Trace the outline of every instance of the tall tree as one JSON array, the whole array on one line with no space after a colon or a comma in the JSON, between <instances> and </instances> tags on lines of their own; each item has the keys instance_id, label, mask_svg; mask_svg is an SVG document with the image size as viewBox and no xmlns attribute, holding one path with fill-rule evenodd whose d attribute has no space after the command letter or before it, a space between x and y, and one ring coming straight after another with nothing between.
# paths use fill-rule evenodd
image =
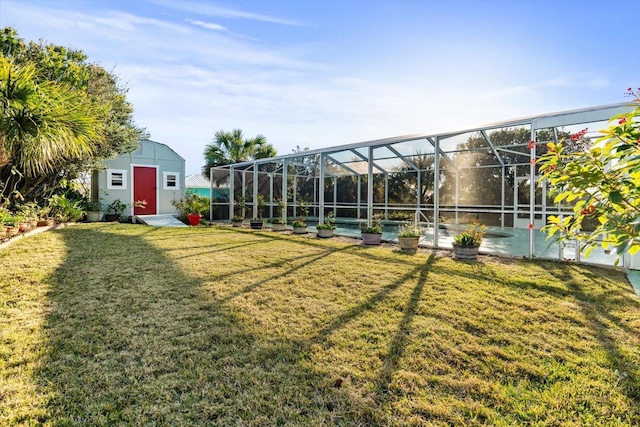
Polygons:
<instances>
[{"instance_id":1,"label":"tall tree","mask_svg":"<svg viewBox=\"0 0 640 427\"><path fill-rule=\"evenodd\" d=\"M425 153L415 153L417 154L406 158L412 165L406 164L397 168L389 177L389 199L391 203L406 204L412 204L417 202L417 195L420 194L421 205L433 203L434 185L434 173L433 168L435 161L434 155ZM418 189L418 175L413 166L417 167L421 172L421 184Z\"/></svg>"},{"instance_id":2,"label":"tall tree","mask_svg":"<svg viewBox=\"0 0 640 427\"><path fill-rule=\"evenodd\" d=\"M460 204L477 205L487 205L500 206L502 202L502 185L503 181L502 166L485 138L481 133L470 135L467 141L458 145L452 159L460 173L458 178L459 192L458 190ZM502 163L506 165L504 178L506 191L505 198L505 205L513 205L513 191L508 190L513 188L516 176L528 176L530 151L528 145L531 138L530 129L524 127L499 129L487 134ZM443 162L447 168L440 194L441 198L440 202L453 203L455 198L456 169ZM551 141L568 136L571 133L561 130L557 130L555 135L550 129L542 129L537 131L536 140L541 141ZM572 150L582 150L589 145L590 141L586 140L573 142ZM545 145L537 145L536 150L537 156L541 156L546 150Z\"/></svg>"},{"instance_id":3,"label":"tall tree","mask_svg":"<svg viewBox=\"0 0 640 427\"><path fill-rule=\"evenodd\" d=\"M92 141L98 138L97 129L97 115L90 105L83 101L83 94L69 86L49 81L37 84L33 64L22 67L12 66L6 58L0 56L0 150L3 154L0 160L0 167L10 165L26 178L33 178L55 172L59 166L71 158L80 158L93 155L94 151Z\"/></svg>"},{"instance_id":4,"label":"tall tree","mask_svg":"<svg viewBox=\"0 0 640 427\"><path fill-rule=\"evenodd\" d=\"M267 142L267 138L260 134L250 139L244 137L242 130L235 128L232 132L227 132L220 130L215 133L213 142L206 145L204 150L205 164L202 169L202 174L209 178L211 167L220 166L257 159L272 157L277 155L275 148Z\"/></svg>"},{"instance_id":5,"label":"tall tree","mask_svg":"<svg viewBox=\"0 0 640 427\"><path fill-rule=\"evenodd\" d=\"M2 84L2 147L0 151L0 195L6 199L9 194L19 194L30 200L36 200L57 187L59 182L76 177L80 172L88 170L100 160L133 150L145 132L134 124L132 117L133 109L126 99L126 89L119 85L117 76L88 61L85 53L41 41L25 43L13 28L2 28L0 32L0 51L3 67Z\"/></svg>"}]
</instances>

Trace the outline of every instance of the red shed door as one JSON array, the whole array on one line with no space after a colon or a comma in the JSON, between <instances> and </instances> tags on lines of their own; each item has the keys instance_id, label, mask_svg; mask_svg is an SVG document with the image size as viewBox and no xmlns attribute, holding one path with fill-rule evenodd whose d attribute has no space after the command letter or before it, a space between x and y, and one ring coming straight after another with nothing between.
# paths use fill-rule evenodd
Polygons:
<instances>
[{"instance_id":1,"label":"red shed door","mask_svg":"<svg viewBox=\"0 0 640 427\"><path fill-rule=\"evenodd\" d=\"M156 168L150 167L144 167L134 166L133 175L134 197L134 201L144 200L147 202L145 208L138 207L134 207L134 215L156 215L157 195L157 180Z\"/></svg>"}]
</instances>

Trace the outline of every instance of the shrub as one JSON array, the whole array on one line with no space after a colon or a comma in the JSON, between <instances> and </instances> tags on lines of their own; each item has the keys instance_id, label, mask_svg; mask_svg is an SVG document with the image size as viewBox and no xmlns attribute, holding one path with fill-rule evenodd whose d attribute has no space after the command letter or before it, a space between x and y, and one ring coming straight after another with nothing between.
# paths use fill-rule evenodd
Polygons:
<instances>
[{"instance_id":1,"label":"shrub","mask_svg":"<svg viewBox=\"0 0 640 427\"><path fill-rule=\"evenodd\" d=\"M398 237L420 237L421 233L421 230L417 227L415 223L407 223L409 224L404 224L400 229L398 235Z\"/></svg>"},{"instance_id":2,"label":"shrub","mask_svg":"<svg viewBox=\"0 0 640 427\"><path fill-rule=\"evenodd\" d=\"M368 234L378 234L382 233L382 225L379 217L374 215L374 216L369 223L360 223L360 229L361 233Z\"/></svg>"},{"instance_id":3,"label":"shrub","mask_svg":"<svg viewBox=\"0 0 640 427\"><path fill-rule=\"evenodd\" d=\"M551 189L550 194L555 196L554 203L573 203L573 215L550 216L542 231L549 233L549 238L555 237L559 240L578 239L586 256L600 244L605 250L615 248L617 256L615 261L616 265L624 253L634 254L640 251L640 228L638 224L638 213L640 209L640 159L638 155L640 139L640 94L629 87L626 94L634 98L631 111L611 118L607 129L599 131L603 134L588 151L572 152L566 148L566 140L547 144L547 151L537 162L540 168L540 182L550 182ZM581 140L588 128L570 136L572 141ZM586 219L596 226L588 233L584 228ZM535 150L535 141L531 141L530 148Z\"/></svg>"},{"instance_id":4,"label":"shrub","mask_svg":"<svg viewBox=\"0 0 640 427\"><path fill-rule=\"evenodd\" d=\"M464 231L454 237L454 243L458 245L465 246L479 246L482 242L486 229L485 225L481 224L477 221L473 221L468 223Z\"/></svg>"},{"instance_id":5,"label":"shrub","mask_svg":"<svg viewBox=\"0 0 640 427\"><path fill-rule=\"evenodd\" d=\"M335 230L337 227L334 225L335 219L333 212L330 212L325 216L324 223L320 224L317 225L316 229L326 229Z\"/></svg>"}]
</instances>

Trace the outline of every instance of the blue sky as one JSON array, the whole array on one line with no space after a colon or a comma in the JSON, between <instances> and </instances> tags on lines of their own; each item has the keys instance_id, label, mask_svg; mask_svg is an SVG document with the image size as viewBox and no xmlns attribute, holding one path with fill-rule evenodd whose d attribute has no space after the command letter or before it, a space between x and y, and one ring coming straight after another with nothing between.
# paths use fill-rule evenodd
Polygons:
<instances>
[{"instance_id":1,"label":"blue sky","mask_svg":"<svg viewBox=\"0 0 640 427\"><path fill-rule=\"evenodd\" d=\"M640 31L636 21L640 14L640 0L476 1L369 1L365 0L285 1L114 1L0 0L0 27L13 26L24 40L43 40L83 50L91 60L115 72L129 89L128 98L134 106L136 123L151 132L152 139L167 144L186 159L187 173L198 173L204 162L202 152L216 130L241 128L247 137L264 134L282 155L297 147L318 148L415 133L451 131L518 117L624 101L626 87L640 87L640 58L636 46Z\"/></svg>"}]
</instances>

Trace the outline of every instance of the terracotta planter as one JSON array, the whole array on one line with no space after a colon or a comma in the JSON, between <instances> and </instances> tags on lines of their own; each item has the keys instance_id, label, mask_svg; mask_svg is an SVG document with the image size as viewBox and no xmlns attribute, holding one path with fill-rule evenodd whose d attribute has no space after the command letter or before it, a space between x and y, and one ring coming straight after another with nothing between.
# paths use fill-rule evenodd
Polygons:
<instances>
[{"instance_id":1,"label":"terracotta planter","mask_svg":"<svg viewBox=\"0 0 640 427\"><path fill-rule=\"evenodd\" d=\"M193 213L187 216L188 221L190 226L196 226L200 224L200 222L202 215Z\"/></svg>"},{"instance_id":2,"label":"terracotta planter","mask_svg":"<svg viewBox=\"0 0 640 427\"><path fill-rule=\"evenodd\" d=\"M38 225L38 221L36 220L32 220L28 221L29 226L31 229L35 229Z\"/></svg>"},{"instance_id":3,"label":"terracotta planter","mask_svg":"<svg viewBox=\"0 0 640 427\"><path fill-rule=\"evenodd\" d=\"M15 236L20 233L19 227L15 226L9 226L7 227L6 228L6 234L11 237L11 236Z\"/></svg>"},{"instance_id":4,"label":"terracotta planter","mask_svg":"<svg viewBox=\"0 0 640 427\"><path fill-rule=\"evenodd\" d=\"M251 220L250 223L250 227L253 229L262 229L263 227L264 221L262 220Z\"/></svg>"},{"instance_id":5,"label":"terracotta planter","mask_svg":"<svg viewBox=\"0 0 640 427\"><path fill-rule=\"evenodd\" d=\"M306 234L307 232L307 226L305 225L303 226L294 226L293 229L293 233L296 234Z\"/></svg>"},{"instance_id":6,"label":"terracotta planter","mask_svg":"<svg viewBox=\"0 0 640 427\"><path fill-rule=\"evenodd\" d=\"M317 232L317 236L320 238L329 238L333 237L333 234L334 230L332 229L318 229Z\"/></svg>"},{"instance_id":7,"label":"terracotta planter","mask_svg":"<svg viewBox=\"0 0 640 427\"><path fill-rule=\"evenodd\" d=\"M368 245L380 245L381 241L382 233L361 233L363 244Z\"/></svg>"},{"instance_id":8,"label":"terracotta planter","mask_svg":"<svg viewBox=\"0 0 640 427\"><path fill-rule=\"evenodd\" d=\"M29 230L29 226L27 222L22 222L24 223L20 223L18 227L20 232L25 232Z\"/></svg>"},{"instance_id":9,"label":"terracotta planter","mask_svg":"<svg viewBox=\"0 0 640 427\"><path fill-rule=\"evenodd\" d=\"M401 249L401 250L414 252L417 251L419 245L419 241L420 237L418 236L414 236L416 237L398 237L398 242Z\"/></svg>"},{"instance_id":10,"label":"terracotta planter","mask_svg":"<svg viewBox=\"0 0 640 427\"><path fill-rule=\"evenodd\" d=\"M41 220L37 221L37 225L38 227L49 226L54 225L54 220L50 219L43 219L45 220Z\"/></svg>"},{"instance_id":11,"label":"terracotta planter","mask_svg":"<svg viewBox=\"0 0 640 427\"><path fill-rule=\"evenodd\" d=\"M463 245L459 245L455 244L452 244L454 251L455 258L460 259L474 260L478 258L479 245L469 246Z\"/></svg>"},{"instance_id":12,"label":"terracotta planter","mask_svg":"<svg viewBox=\"0 0 640 427\"><path fill-rule=\"evenodd\" d=\"M285 231L286 229L286 224L282 223L283 224L277 223L273 223L272 226L272 230L275 231Z\"/></svg>"}]
</instances>

